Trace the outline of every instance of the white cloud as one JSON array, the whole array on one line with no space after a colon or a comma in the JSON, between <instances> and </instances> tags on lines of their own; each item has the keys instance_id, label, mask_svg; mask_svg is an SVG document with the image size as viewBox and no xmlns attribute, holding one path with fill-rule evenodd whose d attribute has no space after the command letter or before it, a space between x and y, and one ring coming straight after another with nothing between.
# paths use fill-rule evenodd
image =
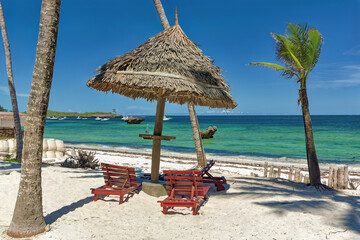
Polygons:
<instances>
[{"instance_id":1,"label":"white cloud","mask_svg":"<svg viewBox=\"0 0 360 240\"><path fill-rule=\"evenodd\" d=\"M360 86L360 65L346 65L348 66L344 66L337 68L339 69L331 69L329 70L331 71L335 71L343 76L338 78L331 77L331 73L333 73L328 70L324 70L325 76L317 76L318 80L310 82L309 83L310 86L314 88L334 88L351 87ZM330 75L330 80L329 78Z\"/></svg>"},{"instance_id":2,"label":"white cloud","mask_svg":"<svg viewBox=\"0 0 360 240\"><path fill-rule=\"evenodd\" d=\"M3 95L10 95L9 90L9 88L5 86L0 86L0 93ZM19 93L15 94L18 96L16 97L29 97L29 94Z\"/></svg>"},{"instance_id":3,"label":"white cloud","mask_svg":"<svg viewBox=\"0 0 360 240\"><path fill-rule=\"evenodd\" d=\"M344 52L345 55L353 55L360 56L360 45L358 45Z\"/></svg>"}]
</instances>

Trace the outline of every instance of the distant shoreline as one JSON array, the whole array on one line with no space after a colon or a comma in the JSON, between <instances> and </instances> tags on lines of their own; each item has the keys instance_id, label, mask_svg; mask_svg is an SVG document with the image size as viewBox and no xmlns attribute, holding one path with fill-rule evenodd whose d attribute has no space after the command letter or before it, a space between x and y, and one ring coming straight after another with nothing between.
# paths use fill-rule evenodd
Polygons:
<instances>
[{"instance_id":1,"label":"distant shoreline","mask_svg":"<svg viewBox=\"0 0 360 240\"><path fill-rule=\"evenodd\" d=\"M107 112L88 112L84 113L72 112L60 112L48 110L47 115L47 117L64 117L75 118L79 117L94 118L98 117L117 118L121 118L124 116L113 113Z\"/></svg>"}]
</instances>

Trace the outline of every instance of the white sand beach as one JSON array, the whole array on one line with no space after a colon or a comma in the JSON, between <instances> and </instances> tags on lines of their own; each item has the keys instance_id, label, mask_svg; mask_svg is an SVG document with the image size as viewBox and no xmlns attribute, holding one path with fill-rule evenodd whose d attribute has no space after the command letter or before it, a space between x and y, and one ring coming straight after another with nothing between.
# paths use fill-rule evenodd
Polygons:
<instances>
[{"instance_id":1,"label":"white sand beach","mask_svg":"<svg viewBox=\"0 0 360 240\"><path fill-rule=\"evenodd\" d=\"M63 168L58 166L43 166L42 171L43 197L43 206L46 223L51 225L49 231L29 239L170 239L342 239L360 239L360 190L326 191L320 192L302 183L295 183L282 178L261 178L263 168L246 164L218 161L210 171L216 176L226 176L228 183L226 191L217 192L215 186L211 187L208 200L202 205L197 216L193 216L191 209L185 208L169 209L167 215L163 214L158 200L165 199L150 196L141 191L127 199L123 204L118 205L118 197L110 197L94 202L90 190L105 184L100 170ZM1 239L10 239L5 232L11 221L16 199L20 177L20 164L0 162L0 188L0 225ZM151 159L150 155L102 151L97 153L96 158L103 162L135 167L138 175L150 172ZM162 156L161 169L189 169L195 165L195 159L182 159ZM250 176L251 172L257 176Z\"/></svg>"}]
</instances>

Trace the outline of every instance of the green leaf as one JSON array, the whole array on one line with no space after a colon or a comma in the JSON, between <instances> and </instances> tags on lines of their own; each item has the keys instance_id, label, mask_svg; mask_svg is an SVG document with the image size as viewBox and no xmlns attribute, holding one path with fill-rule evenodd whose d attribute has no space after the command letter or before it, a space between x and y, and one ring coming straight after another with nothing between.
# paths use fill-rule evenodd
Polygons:
<instances>
[{"instance_id":1,"label":"green leaf","mask_svg":"<svg viewBox=\"0 0 360 240\"><path fill-rule=\"evenodd\" d=\"M288 39L285 36L274 33L273 34L273 35L275 39L276 40L285 46L285 47L292 59L297 65L298 68L303 68L297 57L294 54L292 50L293 47L294 49L294 44Z\"/></svg>"},{"instance_id":2,"label":"green leaf","mask_svg":"<svg viewBox=\"0 0 360 240\"><path fill-rule=\"evenodd\" d=\"M249 63L249 65L256 66L261 66L270 68L274 69L278 71L291 71L285 67L282 66L277 64L264 62L252 62L254 63Z\"/></svg>"},{"instance_id":3,"label":"green leaf","mask_svg":"<svg viewBox=\"0 0 360 240\"><path fill-rule=\"evenodd\" d=\"M310 68L314 67L314 66L318 60L318 59L320 55L322 42L323 42L322 36L317 29L310 29L308 34L309 40L311 44L311 64Z\"/></svg>"}]
</instances>

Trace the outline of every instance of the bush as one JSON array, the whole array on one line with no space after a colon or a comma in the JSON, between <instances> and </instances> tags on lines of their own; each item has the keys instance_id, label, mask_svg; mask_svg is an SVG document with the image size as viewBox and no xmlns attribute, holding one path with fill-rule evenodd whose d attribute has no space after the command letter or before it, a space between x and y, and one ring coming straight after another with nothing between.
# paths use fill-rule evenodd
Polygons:
<instances>
[{"instance_id":1,"label":"bush","mask_svg":"<svg viewBox=\"0 0 360 240\"><path fill-rule=\"evenodd\" d=\"M77 154L74 148L71 155L73 156L68 157L61 165L62 167L75 168L89 168L94 169L98 167L99 163L97 159L95 159L95 156L96 152L92 151L87 152L80 149L78 149Z\"/></svg>"}]
</instances>

